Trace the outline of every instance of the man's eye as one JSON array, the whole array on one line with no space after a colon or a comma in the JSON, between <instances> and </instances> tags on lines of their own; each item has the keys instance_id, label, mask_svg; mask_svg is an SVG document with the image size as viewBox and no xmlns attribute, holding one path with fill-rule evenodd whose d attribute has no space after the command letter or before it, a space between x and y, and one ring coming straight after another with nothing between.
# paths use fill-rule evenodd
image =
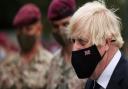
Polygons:
<instances>
[{"instance_id":1,"label":"man's eye","mask_svg":"<svg viewBox=\"0 0 128 89\"><path fill-rule=\"evenodd\" d=\"M78 39L78 41L82 46L86 45L88 41L82 40L83 39Z\"/></svg>"},{"instance_id":2,"label":"man's eye","mask_svg":"<svg viewBox=\"0 0 128 89\"><path fill-rule=\"evenodd\" d=\"M62 26L67 27L69 24L69 22L66 22L62 24L64 25Z\"/></svg>"},{"instance_id":3,"label":"man's eye","mask_svg":"<svg viewBox=\"0 0 128 89\"><path fill-rule=\"evenodd\" d=\"M71 42L74 43L75 43L75 39L71 39Z\"/></svg>"},{"instance_id":4,"label":"man's eye","mask_svg":"<svg viewBox=\"0 0 128 89\"><path fill-rule=\"evenodd\" d=\"M32 29L32 27L26 27L27 32L28 31L31 31Z\"/></svg>"}]
</instances>

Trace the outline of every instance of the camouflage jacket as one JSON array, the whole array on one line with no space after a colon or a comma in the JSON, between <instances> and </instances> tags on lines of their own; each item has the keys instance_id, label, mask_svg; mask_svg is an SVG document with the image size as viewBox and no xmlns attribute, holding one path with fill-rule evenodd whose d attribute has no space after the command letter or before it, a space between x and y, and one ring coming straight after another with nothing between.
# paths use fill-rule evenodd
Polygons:
<instances>
[{"instance_id":1,"label":"camouflage jacket","mask_svg":"<svg viewBox=\"0 0 128 89\"><path fill-rule=\"evenodd\" d=\"M44 48L40 47L39 47L38 51L33 58L33 60L28 64L23 64L21 60L22 57L20 56L18 56L13 60L7 63L0 67L0 89L45 89L46 85L47 77L47 75L49 68L52 57L52 54L45 50Z\"/></svg>"}]
</instances>

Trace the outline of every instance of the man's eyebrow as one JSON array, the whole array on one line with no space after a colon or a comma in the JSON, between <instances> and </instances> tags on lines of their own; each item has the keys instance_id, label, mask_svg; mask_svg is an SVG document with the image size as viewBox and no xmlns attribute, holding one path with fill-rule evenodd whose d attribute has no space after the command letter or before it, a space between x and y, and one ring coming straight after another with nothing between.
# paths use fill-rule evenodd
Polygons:
<instances>
[{"instance_id":1,"label":"man's eyebrow","mask_svg":"<svg viewBox=\"0 0 128 89\"><path fill-rule=\"evenodd\" d=\"M79 37L76 39L80 39L84 41L88 41L89 40L85 37Z\"/></svg>"}]
</instances>

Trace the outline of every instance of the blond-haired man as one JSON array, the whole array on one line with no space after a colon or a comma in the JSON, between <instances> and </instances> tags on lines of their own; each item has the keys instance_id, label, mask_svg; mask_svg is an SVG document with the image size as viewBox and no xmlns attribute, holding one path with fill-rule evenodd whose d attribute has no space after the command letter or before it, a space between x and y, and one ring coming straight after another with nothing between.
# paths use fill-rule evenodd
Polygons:
<instances>
[{"instance_id":1,"label":"blond-haired man","mask_svg":"<svg viewBox=\"0 0 128 89\"><path fill-rule=\"evenodd\" d=\"M96 1L92 2L87 3L81 7L76 11L71 19L69 27L70 29L70 35L73 42L72 55L72 64L78 77L83 79L84 78L89 78L86 85L85 89L128 89L128 78L127 80L128 74L128 63L119 49L122 47L123 43L124 43L121 35L120 26L120 18L114 14L112 10L107 9L104 4L102 4Z\"/></svg>"}]
</instances>

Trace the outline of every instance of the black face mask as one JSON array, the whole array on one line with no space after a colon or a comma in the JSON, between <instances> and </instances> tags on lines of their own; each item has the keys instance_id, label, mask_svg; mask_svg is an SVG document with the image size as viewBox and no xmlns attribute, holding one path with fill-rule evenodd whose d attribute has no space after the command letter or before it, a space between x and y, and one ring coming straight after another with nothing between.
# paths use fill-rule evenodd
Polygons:
<instances>
[{"instance_id":1,"label":"black face mask","mask_svg":"<svg viewBox=\"0 0 128 89\"><path fill-rule=\"evenodd\" d=\"M20 35L17 36L19 45L20 45L21 51L22 53L26 53L31 51L34 46L36 41L36 38L33 34L32 36L26 35L22 35L24 34Z\"/></svg>"},{"instance_id":2,"label":"black face mask","mask_svg":"<svg viewBox=\"0 0 128 89\"><path fill-rule=\"evenodd\" d=\"M97 45L94 45L88 48L83 49L76 51L72 51L72 64L78 77L81 78L81 79L90 77L94 71L97 65L103 57L102 58L101 56L96 46ZM104 52L104 55L103 56L106 54Z\"/></svg>"}]
</instances>

